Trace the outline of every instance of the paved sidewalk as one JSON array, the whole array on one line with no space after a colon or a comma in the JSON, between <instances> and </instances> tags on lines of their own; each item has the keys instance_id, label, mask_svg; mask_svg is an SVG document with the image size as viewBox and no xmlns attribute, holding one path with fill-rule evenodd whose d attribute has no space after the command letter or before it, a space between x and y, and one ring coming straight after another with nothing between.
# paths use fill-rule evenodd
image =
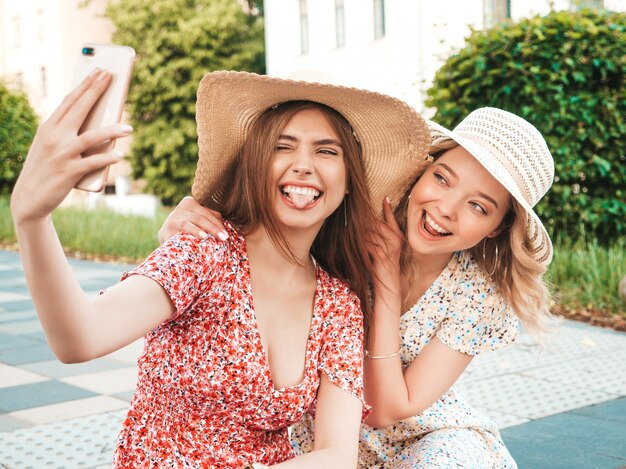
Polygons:
<instances>
[{"instance_id":1,"label":"paved sidewalk","mask_svg":"<svg viewBox=\"0 0 626 469\"><path fill-rule=\"evenodd\" d=\"M504 439L521 468L536 469L612 469L626 466L626 334L567 321L546 350L542 351L524 334L513 348L476 357L458 384L469 401L500 423ZM110 355L85 364L65 365L57 361L49 350L25 285L18 254L0 250L0 469L75 468L104 469L110 467L115 440L136 381L135 361L142 348L141 340ZM115 282L129 266L71 260L71 264L84 288L92 295Z\"/></svg>"}]
</instances>

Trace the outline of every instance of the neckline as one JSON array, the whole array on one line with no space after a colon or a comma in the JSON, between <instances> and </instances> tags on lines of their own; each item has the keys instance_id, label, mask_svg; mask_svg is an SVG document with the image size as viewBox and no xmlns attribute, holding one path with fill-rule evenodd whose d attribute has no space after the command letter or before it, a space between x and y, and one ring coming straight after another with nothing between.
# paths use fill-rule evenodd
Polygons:
<instances>
[{"instance_id":1,"label":"neckline","mask_svg":"<svg viewBox=\"0 0 626 469\"><path fill-rule=\"evenodd\" d=\"M304 370L302 380L298 383L294 385L278 388L275 385L270 366L268 352L263 344L257 319L254 305L254 301L251 278L251 269L248 256L247 247L247 242L244 236L240 235L241 240L242 258L242 266L246 277L245 284L247 291L250 304L249 314L253 325L253 336L257 346L261 353L261 358L263 361L263 374L267 380L270 391L274 393L283 393L293 389L297 389L303 386L309 379L309 368L308 364L311 363L312 343L311 339L320 322L319 318L320 310L318 303L321 297L320 290L320 281L321 273L319 265L311 254L311 258L313 262L315 270L315 288L313 300L313 306L310 324L305 348L304 365Z\"/></svg>"},{"instance_id":2,"label":"neckline","mask_svg":"<svg viewBox=\"0 0 626 469\"><path fill-rule=\"evenodd\" d=\"M452 270L452 264L459 261L460 252L455 252L450 260L446 265L443 270L439 273L435 279L422 295L418 298L416 302L411 306L401 316L401 320L414 314L418 310L425 297L441 282L445 274Z\"/></svg>"}]
</instances>

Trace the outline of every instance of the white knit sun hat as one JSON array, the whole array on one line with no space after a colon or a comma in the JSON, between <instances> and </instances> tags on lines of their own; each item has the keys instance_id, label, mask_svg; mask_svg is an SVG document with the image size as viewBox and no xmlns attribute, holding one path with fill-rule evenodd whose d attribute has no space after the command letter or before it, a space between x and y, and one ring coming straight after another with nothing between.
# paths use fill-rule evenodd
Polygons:
<instances>
[{"instance_id":1,"label":"white knit sun hat","mask_svg":"<svg viewBox=\"0 0 626 469\"><path fill-rule=\"evenodd\" d=\"M452 139L465 149L502 184L527 212L527 224L528 232L537 260L544 265L548 265L552 258L552 245L548 234L543 224L533 209L536 204L545 194L551 186L554 178L554 162L544 138L534 126L519 116L497 108L484 107L473 111L457 126L451 131L433 122L429 122L433 146L447 139Z\"/></svg>"}]
</instances>

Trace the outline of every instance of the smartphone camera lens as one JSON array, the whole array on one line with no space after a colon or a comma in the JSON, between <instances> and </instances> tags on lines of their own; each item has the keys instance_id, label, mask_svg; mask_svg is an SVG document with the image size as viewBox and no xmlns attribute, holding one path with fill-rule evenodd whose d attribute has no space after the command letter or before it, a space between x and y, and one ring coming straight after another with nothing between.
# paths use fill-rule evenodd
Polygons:
<instances>
[{"instance_id":1,"label":"smartphone camera lens","mask_svg":"<svg viewBox=\"0 0 626 469\"><path fill-rule=\"evenodd\" d=\"M85 48L82 48L82 54L84 55L91 56L95 55L95 51L94 48L87 47L83 47Z\"/></svg>"}]
</instances>

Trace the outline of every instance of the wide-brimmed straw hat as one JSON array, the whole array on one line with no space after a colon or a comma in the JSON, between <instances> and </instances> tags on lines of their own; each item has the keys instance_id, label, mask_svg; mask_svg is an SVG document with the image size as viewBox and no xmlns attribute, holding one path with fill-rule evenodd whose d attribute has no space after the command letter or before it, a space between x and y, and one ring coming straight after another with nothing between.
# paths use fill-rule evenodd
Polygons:
<instances>
[{"instance_id":1,"label":"wide-brimmed straw hat","mask_svg":"<svg viewBox=\"0 0 626 469\"><path fill-rule=\"evenodd\" d=\"M382 203L385 196L389 196L392 201L397 201L415 178L428 156L428 147L430 143L430 132L425 120L412 108L398 99L374 92L336 85L281 79L244 72L221 71L205 74L198 89L196 116L198 131L199 159L191 194L201 203L213 209L220 210L234 179L237 157L255 119L270 107L289 101L305 100L323 104L339 112L349 123L362 149L366 180L373 209L378 214L382 214Z\"/></svg>"},{"instance_id":2,"label":"wide-brimmed straw hat","mask_svg":"<svg viewBox=\"0 0 626 469\"><path fill-rule=\"evenodd\" d=\"M436 145L447 139L452 139L465 149L488 170L495 179L506 188L525 210L527 214L527 229L537 260L546 266L552 260L552 245L548 234L542 222L532 208L545 194L551 186L554 178L554 162L545 140L539 131L531 124L519 116L497 108L485 107L473 111L451 131L433 122L429 122L432 138L432 146Z\"/></svg>"}]
</instances>

